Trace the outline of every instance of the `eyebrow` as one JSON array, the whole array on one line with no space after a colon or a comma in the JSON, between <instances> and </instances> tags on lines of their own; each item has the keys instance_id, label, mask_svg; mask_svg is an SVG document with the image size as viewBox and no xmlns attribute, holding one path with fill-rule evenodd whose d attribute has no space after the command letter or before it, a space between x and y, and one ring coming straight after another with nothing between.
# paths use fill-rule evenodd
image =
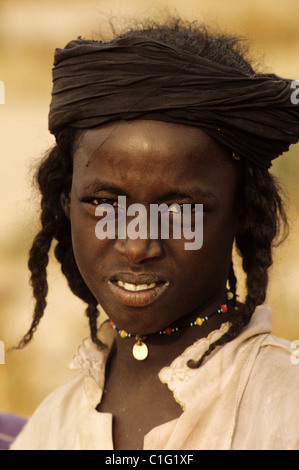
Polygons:
<instances>
[{"instance_id":1,"label":"eyebrow","mask_svg":"<svg viewBox=\"0 0 299 470\"><path fill-rule=\"evenodd\" d=\"M201 188L197 187L193 188L192 188L186 192L178 191L170 191L164 194L162 199L166 200L169 199L184 199L198 197L206 199L212 199L216 197L214 193L208 190L205 190Z\"/></svg>"},{"instance_id":2,"label":"eyebrow","mask_svg":"<svg viewBox=\"0 0 299 470\"><path fill-rule=\"evenodd\" d=\"M101 191L105 191L118 195L123 195L127 196L123 189L111 184L99 182L98 180L98 182L94 182L87 185L83 187L84 192L85 191L90 191L94 193Z\"/></svg>"}]
</instances>

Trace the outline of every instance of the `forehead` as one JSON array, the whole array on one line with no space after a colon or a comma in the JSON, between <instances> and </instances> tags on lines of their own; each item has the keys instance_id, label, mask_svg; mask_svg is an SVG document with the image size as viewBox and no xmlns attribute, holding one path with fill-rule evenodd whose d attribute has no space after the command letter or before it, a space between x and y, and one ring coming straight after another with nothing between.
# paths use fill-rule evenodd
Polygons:
<instances>
[{"instance_id":1,"label":"forehead","mask_svg":"<svg viewBox=\"0 0 299 470\"><path fill-rule=\"evenodd\" d=\"M141 150L156 150L164 152L178 150L187 154L190 152L203 152L208 149L214 152L226 152L198 127L160 121L142 120L135 120L133 121L121 121L115 122L96 128L86 130L80 140L80 146L84 152L92 152L104 150L106 152L116 146L122 146L126 145L127 151Z\"/></svg>"},{"instance_id":2,"label":"forehead","mask_svg":"<svg viewBox=\"0 0 299 470\"><path fill-rule=\"evenodd\" d=\"M74 154L74 180L86 181L94 178L96 174L100 174L103 179L110 171L110 177L116 180L137 181L143 184L150 180L160 181L160 183L178 185L184 182L193 181L199 177L203 181L213 181L218 184L219 177L224 178L226 173L232 173L233 166L228 157L228 152L221 147L206 134L198 128L179 124L156 121L136 121L117 122L85 131Z\"/></svg>"}]
</instances>

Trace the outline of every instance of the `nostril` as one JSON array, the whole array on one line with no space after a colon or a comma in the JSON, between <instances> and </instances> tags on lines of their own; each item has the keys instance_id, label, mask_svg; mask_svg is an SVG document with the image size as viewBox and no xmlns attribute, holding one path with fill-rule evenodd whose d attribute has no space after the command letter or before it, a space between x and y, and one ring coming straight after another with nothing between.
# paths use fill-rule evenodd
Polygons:
<instances>
[{"instance_id":1,"label":"nostril","mask_svg":"<svg viewBox=\"0 0 299 470\"><path fill-rule=\"evenodd\" d=\"M120 254L124 256L132 263L139 263L146 259L154 258L162 256L162 249L161 242L158 240L138 239L134 240L129 238L125 239L115 241L115 250Z\"/></svg>"}]
</instances>

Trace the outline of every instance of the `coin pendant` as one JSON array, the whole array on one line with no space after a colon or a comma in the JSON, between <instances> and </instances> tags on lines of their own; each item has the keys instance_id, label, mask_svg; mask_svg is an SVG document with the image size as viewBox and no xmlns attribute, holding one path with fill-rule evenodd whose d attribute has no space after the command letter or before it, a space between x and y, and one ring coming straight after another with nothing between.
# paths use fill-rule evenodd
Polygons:
<instances>
[{"instance_id":1,"label":"coin pendant","mask_svg":"<svg viewBox=\"0 0 299 470\"><path fill-rule=\"evenodd\" d=\"M145 343L144 343L140 341L134 345L133 348L132 352L135 359L140 361L146 359L146 358L148 355L148 349Z\"/></svg>"}]
</instances>

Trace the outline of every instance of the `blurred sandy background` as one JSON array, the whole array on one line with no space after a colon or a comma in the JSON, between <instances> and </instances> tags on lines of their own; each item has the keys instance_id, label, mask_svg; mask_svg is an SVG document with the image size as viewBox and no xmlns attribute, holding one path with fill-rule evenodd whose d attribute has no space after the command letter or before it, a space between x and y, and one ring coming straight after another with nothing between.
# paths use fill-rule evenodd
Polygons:
<instances>
[{"instance_id":1,"label":"blurred sandy background","mask_svg":"<svg viewBox=\"0 0 299 470\"><path fill-rule=\"evenodd\" d=\"M113 16L117 24L122 24L127 17L137 19L162 15L165 8L178 12L183 18L194 19L218 25L226 31L235 32L251 39L251 52L264 67L282 76L299 79L299 33L298 0L212 0L158 0L115 0L55 1L1 0L0 5L0 79L5 85L5 104L0 105L0 143L1 149L0 192L0 338L8 348L16 344L29 327L33 305L28 281L27 254L32 238L38 227L38 198L30 185L35 163L53 142L47 131L47 116L51 90L51 71L54 47L61 47L79 35L96 39L98 31L108 31L109 18ZM65 368L78 344L89 332L83 303L70 294L58 266L51 259L49 269L49 293L47 310L32 343L23 350L6 354L6 365L0 365L0 410L29 415L47 394L73 374ZM299 146L295 147L274 165L273 172L280 177L290 199L291 235L282 248L277 252L275 268L271 272L271 281L268 300L273 310L273 333L291 340L299 340L299 225L298 208Z\"/></svg>"}]
</instances>

